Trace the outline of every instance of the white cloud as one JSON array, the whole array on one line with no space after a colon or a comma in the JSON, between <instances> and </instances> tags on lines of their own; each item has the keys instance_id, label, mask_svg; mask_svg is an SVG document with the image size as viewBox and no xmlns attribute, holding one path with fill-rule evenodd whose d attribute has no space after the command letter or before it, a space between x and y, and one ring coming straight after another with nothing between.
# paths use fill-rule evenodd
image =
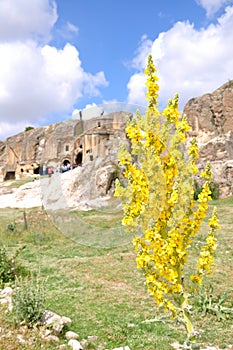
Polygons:
<instances>
[{"instance_id":1,"label":"white cloud","mask_svg":"<svg viewBox=\"0 0 233 350\"><path fill-rule=\"evenodd\" d=\"M146 36L148 35L143 35L140 40L139 45L135 53L135 57L133 60L132 64L133 68L139 69L144 66L145 66L146 62L146 58L150 52L151 51L151 47L153 42Z\"/></svg>"},{"instance_id":2,"label":"white cloud","mask_svg":"<svg viewBox=\"0 0 233 350\"><path fill-rule=\"evenodd\" d=\"M56 33L61 37L68 41L73 38L73 37L78 35L79 31L79 28L72 23L68 21L58 29L56 29Z\"/></svg>"},{"instance_id":3,"label":"white cloud","mask_svg":"<svg viewBox=\"0 0 233 350\"><path fill-rule=\"evenodd\" d=\"M98 94L98 87L107 85L103 72L100 72L94 75L88 73L83 70L77 49L73 46L68 44L61 50L48 45L42 47L36 46L34 42L29 42L23 43L19 42L11 44L0 44L0 55L1 59L0 74L0 99L1 109L0 120L4 118L9 122L13 122L17 119L27 119L34 122L51 112L61 112L70 109L75 102L82 96L84 92L92 96Z\"/></svg>"},{"instance_id":4,"label":"white cloud","mask_svg":"<svg viewBox=\"0 0 233 350\"><path fill-rule=\"evenodd\" d=\"M145 105L145 95L146 91L145 84L145 77L143 73L137 73L132 76L131 77L127 85L127 87L129 91L127 102L130 104L134 104Z\"/></svg>"},{"instance_id":5,"label":"white cloud","mask_svg":"<svg viewBox=\"0 0 233 350\"><path fill-rule=\"evenodd\" d=\"M16 121L12 124L0 120L0 140L2 140L6 138L6 134L8 136L13 135L19 132L24 131L26 126L31 126L33 125L29 122L25 120L26 121L20 121L18 122Z\"/></svg>"},{"instance_id":6,"label":"white cloud","mask_svg":"<svg viewBox=\"0 0 233 350\"><path fill-rule=\"evenodd\" d=\"M198 4L202 6L205 10L208 18L212 16L219 10L224 6L233 2L232 0L196 0Z\"/></svg>"},{"instance_id":7,"label":"white cloud","mask_svg":"<svg viewBox=\"0 0 233 350\"><path fill-rule=\"evenodd\" d=\"M6 41L19 40L32 38L43 39L47 40L50 35L50 31L54 25L57 20L57 10L55 0L1 0L0 5L0 41Z\"/></svg>"},{"instance_id":8,"label":"white cloud","mask_svg":"<svg viewBox=\"0 0 233 350\"><path fill-rule=\"evenodd\" d=\"M232 44L233 30L233 7L227 7L225 13L218 19L217 24L211 24L205 29L203 28L199 30L195 29L193 25L188 22L178 22L168 31L160 34L157 39L153 42L151 49L154 61L158 70L160 81L160 102L163 107L169 98L172 98L177 91L180 96L180 107L183 108L184 103L193 97L202 95L204 93L212 91L230 79L233 79L233 48ZM135 103L138 97L138 103L142 103L143 79L140 71L131 77L128 86L129 92L128 101ZM144 67L141 66L141 72ZM140 62L144 61L140 58Z\"/></svg>"},{"instance_id":9,"label":"white cloud","mask_svg":"<svg viewBox=\"0 0 233 350\"><path fill-rule=\"evenodd\" d=\"M83 69L78 50L74 45L66 44L61 50L46 43L57 17L55 1L43 0L0 0L0 103L1 107L0 114L0 139L9 136L15 132L24 130L25 125L38 125L42 120L46 121L49 115L69 112L77 101L85 95L94 96L99 95L99 88L108 85L103 72L91 74ZM77 28L69 23L69 31L77 32Z\"/></svg>"},{"instance_id":10,"label":"white cloud","mask_svg":"<svg viewBox=\"0 0 233 350\"><path fill-rule=\"evenodd\" d=\"M98 106L94 103L90 104L87 104L84 109L81 110L82 115L82 119L86 120L89 119L97 117L101 115L104 111L102 106ZM80 110L75 109L72 114L72 118L75 119L79 119L80 117Z\"/></svg>"},{"instance_id":11,"label":"white cloud","mask_svg":"<svg viewBox=\"0 0 233 350\"><path fill-rule=\"evenodd\" d=\"M67 22L67 30L70 32L72 32L76 34L78 33L78 27L77 27L73 24L69 22Z\"/></svg>"}]
</instances>

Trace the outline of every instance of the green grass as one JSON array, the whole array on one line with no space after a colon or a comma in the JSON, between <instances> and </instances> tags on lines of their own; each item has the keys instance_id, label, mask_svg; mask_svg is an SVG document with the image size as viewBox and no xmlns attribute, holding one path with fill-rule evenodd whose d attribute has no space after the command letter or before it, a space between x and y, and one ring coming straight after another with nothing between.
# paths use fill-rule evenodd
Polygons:
<instances>
[{"instance_id":1,"label":"green grass","mask_svg":"<svg viewBox=\"0 0 233 350\"><path fill-rule=\"evenodd\" d=\"M9 254L13 254L19 247L26 246L19 258L21 263L30 271L39 272L41 277L47 279L46 288L47 292L46 307L59 314L72 318L71 330L75 331L80 334L80 340L90 335L97 335L98 339L91 349L95 349L102 344L104 350L128 345L131 350L167 350L172 349L170 344L177 340L181 342L185 339L185 333L182 325L177 324L166 315L161 314L151 296L147 293L141 272L136 268L135 257L129 234L123 232L120 223L121 211L108 210L84 212L60 212L55 215L48 214L41 209L27 209L28 230L24 230L23 210L2 209L0 213L0 245L6 246ZM216 204L222 229L218 231L218 248L216 254L216 267L214 275L206 284L213 284L213 292L216 297L224 292L228 294L227 305L233 308L233 281L232 277L233 263L233 197L226 200L213 201L211 207ZM208 344L223 347L228 344L233 344L232 319L228 318L219 322L216 316L210 313L205 314L200 311L193 314L193 323L201 335L200 340L203 346ZM30 344L24 347L11 344L13 336L3 338L0 332L0 349L38 349L42 347L39 340L30 348ZM14 330L14 326L5 318L1 325L6 334ZM16 232L8 232L7 225L12 222L17 222ZM196 240L202 242L207 227L206 222ZM76 225L76 232L71 234L67 231ZM54 349L51 345L45 344L45 349ZM155 318L155 322L147 323L143 322ZM191 302L197 303L197 296ZM197 251L193 250L190 254L194 255ZM193 259L189 262L192 266Z\"/></svg>"},{"instance_id":2,"label":"green grass","mask_svg":"<svg viewBox=\"0 0 233 350\"><path fill-rule=\"evenodd\" d=\"M35 177L37 177L35 174L34 177L31 176L24 178L16 180L8 180L9 182L7 187L12 188L18 188L23 185L29 182L32 182ZM5 182L6 184L8 183L6 182Z\"/></svg>"}]
</instances>

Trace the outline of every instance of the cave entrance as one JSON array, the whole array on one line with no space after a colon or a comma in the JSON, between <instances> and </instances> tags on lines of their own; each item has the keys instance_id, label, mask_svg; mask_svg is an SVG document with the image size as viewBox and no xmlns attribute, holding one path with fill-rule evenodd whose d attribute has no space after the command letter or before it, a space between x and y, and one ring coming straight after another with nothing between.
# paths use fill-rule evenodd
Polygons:
<instances>
[{"instance_id":1,"label":"cave entrance","mask_svg":"<svg viewBox=\"0 0 233 350\"><path fill-rule=\"evenodd\" d=\"M83 156L82 152L79 152L76 157L75 161L78 166L81 166L82 164L82 160Z\"/></svg>"},{"instance_id":2,"label":"cave entrance","mask_svg":"<svg viewBox=\"0 0 233 350\"><path fill-rule=\"evenodd\" d=\"M33 173L37 175L40 174L40 166L36 167L38 168L34 168Z\"/></svg>"},{"instance_id":3,"label":"cave entrance","mask_svg":"<svg viewBox=\"0 0 233 350\"><path fill-rule=\"evenodd\" d=\"M70 170L71 167L70 162L68 159L65 159L62 164L61 170L63 171L61 172L65 172L69 170Z\"/></svg>"},{"instance_id":4,"label":"cave entrance","mask_svg":"<svg viewBox=\"0 0 233 350\"><path fill-rule=\"evenodd\" d=\"M66 166L70 165L70 161L67 159L66 158L63 162L63 165Z\"/></svg>"},{"instance_id":5,"label":"cave entrance","mask_svg":"<svg viewBox=\"0 0 233 350\"><path fill-rule=\"evenodd\" d=\"M11 180L15 180L15 171L8 171L10 172L6 172L6 174L4 178L4 181Z\"/></svg>"}]
</instances>

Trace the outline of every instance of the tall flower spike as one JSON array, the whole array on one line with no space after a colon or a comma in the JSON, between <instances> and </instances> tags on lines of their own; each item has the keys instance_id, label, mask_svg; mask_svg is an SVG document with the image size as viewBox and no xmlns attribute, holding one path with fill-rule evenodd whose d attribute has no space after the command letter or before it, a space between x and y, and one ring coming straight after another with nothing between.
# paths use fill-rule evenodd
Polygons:
<instances>
[{"instance_id":1,"label":"tall flower spike","mask_svg":"<svg viewBox=\"0 0 233 350\"><path fill-rule=\"evenodd\" d=\"M137 267L143 271L148 291L154 298L158 306L165 311L170 311L173 316L182 317L186 326L189 340L192 336L193 330L189 312L188 299L188 289L192 281L196 286L201 285L203 276L212 270L207 267L213 265L213 253L216 247L216 241L213 234L218 227L216 211L208 222L211 230L207 235L206 244L200 250L196 275L191 275L191 280L185 278L184 267L187 262L193 238L197 233L206 215L210 198L209 180L211 176L211 171L208 163L204 174L206 181L196 203L193 198L193 177L198 171L196 164L198 157L198 148L196 139L193 139L186 155L185 150L186 135L189 127L186 117L181 117L178 110L178 94L169 102L162 114L158 109L158 94L159 90L157 72L150 54L145 72L147 76L147 93L148 107L144 116L139 114L127 123L126 131L130 144L129 151L122 146L119 152L119 159L125 170L124 174L127 184L124 188L118 181L115 194L123 199L123 206L124 216L122 222L126 229L133 234L133 242L135 247Z\"/></svg>"},{"instance_id":2,"label":"tall flower spike","mask_svg":"<svg viewBox=\"0 0 233 350\"><path fill-rule=\"evenodd\" d=\"M153 109L158 105L158 95L159 87L158 83L157 83L159 79L158 80L157 70L154 64L152 59L152 55L149 55L148 58L148 62L146 70L145 68L145 73L147 76L148 77L146 82L147 92L146 98L149 102L148 104L148 108Z\"/></svg>"}]
</instances>

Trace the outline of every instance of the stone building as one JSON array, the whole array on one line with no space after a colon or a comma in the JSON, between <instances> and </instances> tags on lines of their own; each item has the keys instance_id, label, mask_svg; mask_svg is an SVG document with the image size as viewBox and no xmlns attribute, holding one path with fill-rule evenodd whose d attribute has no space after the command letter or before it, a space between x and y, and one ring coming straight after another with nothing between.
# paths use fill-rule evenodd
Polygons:
<instances>
[{"instance_id":1,"label":"stone building","mask_svg":"<svg viewBox=\"0 0 233 350\"><path fill-rule=\"evenodd\" d=\"M103 115L89 120L82 120L81 113L79 119L69 120L43 127L38 128L23 132L8 138L4 141L0 142L0 181L4 180L24 177L29 175L42 174L44 168L47 172L50 167L54 172L57 167L61 167L68 164L77 166L87 161L91 161L99 157L102 158L113 152L117 152L119 141L126 138L124 130L125 128L126 117L130 113L122 112L115 112L107 115Z\"/></svg>"}]
</instances>

